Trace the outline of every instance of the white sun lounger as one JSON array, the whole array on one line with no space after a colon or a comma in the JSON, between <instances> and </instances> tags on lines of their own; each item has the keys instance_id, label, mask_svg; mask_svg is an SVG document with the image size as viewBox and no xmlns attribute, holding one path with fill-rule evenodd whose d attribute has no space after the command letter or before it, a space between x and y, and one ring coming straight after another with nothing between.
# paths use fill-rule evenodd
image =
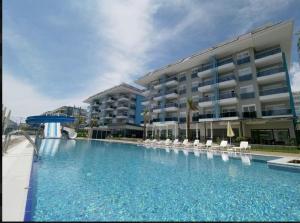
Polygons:
<instances>
[{"instance_id":1,"label":"white sun lounger","mask_svg":"<svg viewBox=\"0 0 300 223\"><path fill-rule=\"evenodd\" d=\"M172 145L172 141L170 139L166 139L165 144L167 146L171 146Z\"/></svg>"},{"instance_id":2,"label":"white sun lounger","mask_svg":"<svg viewBox=\"0 0 300 223\"><path fill-rule=\"evenodd\" d=\"M222 140L220 144L221 145L213 146L211 147L214 148L219 149L223 149L227 148L228 144L228 141L226 140Z\"/></svg>"},{"instance_id":3,"label":"white sun lounger","mask_svg":"<svg viewBox=\"0 0 300 223\"><path fill-rule=\"evenodd\" d=\"M192 146L192 144L188 142L188 139L185 139L182 144L184 147Z\"/></svg>"},{"instance_id":4,"label":"white sun lounger","mask_svg":"<svg viewBox=\"0 0 300 223\"><path fill-rule=\"evenodd\" d=\"M180 143L178 139L175 139L172 144L173 146L177 146L181 145L181 141Z\"/></svg>"},{"instance_id":5,"label":"white sun lounger","mask_svg":"<svg viewBox=\"0 0 300 223\"><path fill-rule=\"evenodd\" d=\"M207 140L205 145L201 146L201 148L203 148L207 149L211 147L212 147L212 140Z\"/></svg>"},{"instance_id":6,"label":"white sun lounger","mask_svg":"<svg viewBox=\"0 0 300 223\"><path fill-rule=\"evenodd\" d=\"M235 152L238 148L240 151L244 149L244 150L251 149L251 146L249 146L248 141L242 141L241 140L240 145L239 147L231 147L233 148L229 150L234 150Z\"/></svg>"}]
</instances>

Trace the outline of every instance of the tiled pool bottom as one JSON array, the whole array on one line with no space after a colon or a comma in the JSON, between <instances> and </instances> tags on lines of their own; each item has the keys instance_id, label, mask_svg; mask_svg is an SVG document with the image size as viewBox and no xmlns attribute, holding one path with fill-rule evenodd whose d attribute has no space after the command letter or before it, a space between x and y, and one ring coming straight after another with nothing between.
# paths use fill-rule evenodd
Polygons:
<instances>
[{"instance_id":1,"label":"tiled pool bottom","mask_svg":"<svg viewBox=\"0 0 300 223\"><path fill-rule=\"evenodd\" d=\"M252 162L250 166L243 165L240 159L231 159L227 162L223 162L221 156L215 156L210 161L204 153L197 157L190 153L187 157L181 152L177 154L160 149L147 149L133 145L92 141L71 141L47 140L41 151L41 161L34 164L31 193L31 212L27 212L27 220L40 221L134 221L139 220L150 221L186 221L241 221L245 220L264 221L300 221L300 173L268 169L266 162Z\"/></svg>"}]
</instances>

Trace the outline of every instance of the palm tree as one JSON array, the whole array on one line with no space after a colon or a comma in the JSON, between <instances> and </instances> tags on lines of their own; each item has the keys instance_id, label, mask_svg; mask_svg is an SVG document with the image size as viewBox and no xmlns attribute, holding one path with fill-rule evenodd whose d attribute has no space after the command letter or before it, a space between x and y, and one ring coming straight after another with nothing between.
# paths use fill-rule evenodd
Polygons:
<instances>
[{"instance_id":1,"label":"palm tree","mask_svg":"<svg viewBox=\"0 0 300 223\"><path fill-rule=\"evenodd\" d=\"M146 125L149 120L149 110L147 109L146 108L143 112L143 121L144 119L143 131L144 135L143 133L143 140L147 139L146 138Z\"/></svg>"},{"instance_id":2,"label":"palm tree","mask_svg":"<svg viewBox=\"0 0 300 223\"><path fill-rule=\"evenodd\" d=\"M187 129L187 137L189 141L191 139L190 128L190 115L191 111L195 111L199 110L199 109L196 104L195 104L191 98L188 98L187 101L187 114L186 119L187 127L186 125Z\"/></svg>"}]
</instances>

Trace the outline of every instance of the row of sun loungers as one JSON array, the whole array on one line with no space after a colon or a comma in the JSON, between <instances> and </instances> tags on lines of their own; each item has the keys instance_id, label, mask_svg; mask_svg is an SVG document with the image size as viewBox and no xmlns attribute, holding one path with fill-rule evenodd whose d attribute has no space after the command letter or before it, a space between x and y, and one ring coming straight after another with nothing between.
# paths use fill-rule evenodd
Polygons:
<instances>
[{"instance_id":1,"label":"row of sun loungers","mask_svg":"<svg viewBox=\"0 0 300 223\"><path fill-rule=\"evenodd\" d=\"M158 141L155 139L152 140L148 139L144 141L144 145L157 146L176 147L180 147L198 149L213 149L220 150L235 151L240 150L238 151L247 150L251 148L248 143L247 141L242 141L240 142L240 146L232 146L228 145L228 141L223 139L219 145L213 143L212 140L207 140L205 144L202 143L197 139L192 143L187 140L189 139L185 139L182 143L177 139L173 141L169 139L164 140L162 141Z\"/></svg>"}]
</instances>

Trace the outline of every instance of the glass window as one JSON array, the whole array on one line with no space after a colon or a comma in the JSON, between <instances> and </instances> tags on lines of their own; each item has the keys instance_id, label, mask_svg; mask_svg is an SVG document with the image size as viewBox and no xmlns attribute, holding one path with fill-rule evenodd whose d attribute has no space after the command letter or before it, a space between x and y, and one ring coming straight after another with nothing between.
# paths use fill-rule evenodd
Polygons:
<instances>
[{"instance_id":1,"label":"glass window","mask_svg":"<svg viewBox=\"0 0 300 223\"><path fill-rule=\"evenodd\" d=\"M256 109L255 105L246 105L244 106L243 107L243 112L251 112L256 111Z\"/></svg>"},{"instance_id":2,"label":"glass window","mask_svg":"<svg viewBox=\"0 0 300 223\"><path fill-rule=\"evenodd\" d=\"M242 76L247 75L252 73L252 71L250 67L245 67L247 68L239 69L238 72L239 76Z\"/></svg>"},{"instance_id":3,"label":"glass window","mask_svg":"<svg viewBox=\"0 0 300 223\"><path fill-rule=\"evenodd\" d=\"M249 93L254 91L253 85L246 85L248 86L240 87L240 92L241 94L245 93Z\"/></svg>"},{"instance_id":4,"label":"glass window","mask_svg":"<svg viewBox=\"0 0 300 223\"><path fill-rule=\"evenodd\" d=\"M249 51L244 51L242 52L241 52L237 54L237 58L238 60L243 59L250 56L250 55Z\"/></svg>"}]
</instances>

